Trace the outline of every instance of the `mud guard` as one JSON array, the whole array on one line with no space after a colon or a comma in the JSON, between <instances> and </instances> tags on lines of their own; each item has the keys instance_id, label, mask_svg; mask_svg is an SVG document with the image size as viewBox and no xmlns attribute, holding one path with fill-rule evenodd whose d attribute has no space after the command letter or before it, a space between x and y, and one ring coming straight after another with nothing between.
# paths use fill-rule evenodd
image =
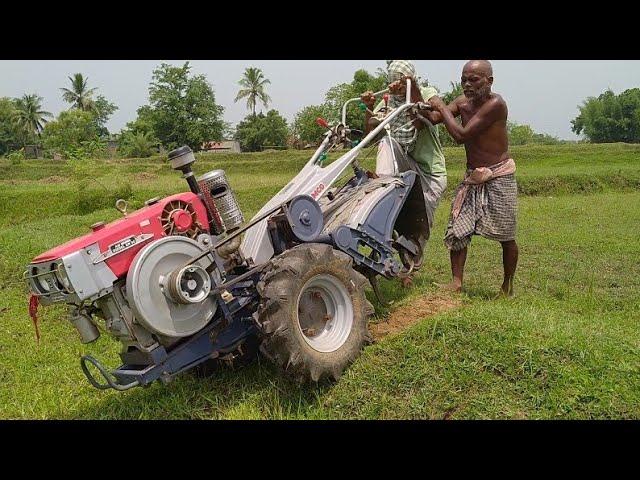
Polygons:
<instances>
[{"instance_id":1,"label":"mud guard","mask_svg":"<svg viewBox=\"0 0 640 480\"><path fill-rule=\"evenodd\" d=\"M417 174L413 171L407 171L397 176L403 181L390 191L370 208L364 220L358 224L357 229L352 225L340 225L331 234L335 246L349 255L354 259L356 266L364 266L388 278L392 278L398 275L403 266L394 258L393 235L395 229L401 236L400 242L410 250L415 247L403 238L414 238L422 229L420 225L416 226L411 224L411 220L416 223L417 219L426 219L426 212L422 198L422 193L416 181Z\"/></svg>"}]
</instances>

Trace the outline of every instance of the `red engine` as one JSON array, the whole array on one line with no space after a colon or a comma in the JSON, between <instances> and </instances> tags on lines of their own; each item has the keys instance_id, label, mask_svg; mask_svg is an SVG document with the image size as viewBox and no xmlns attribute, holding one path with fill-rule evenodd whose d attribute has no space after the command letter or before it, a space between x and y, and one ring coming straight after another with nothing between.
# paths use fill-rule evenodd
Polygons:
<instances>
[{"instance_id":1,"label":"red engine","mask_svg":"<svg viewBox=\"0 0 640 480\"><path fill-rule=\"evenodd\" d=\"M160 200L154 199L147 202L147 206L106 225L102 221L91 226L92 232L56 247L34 258L32 264L53 261L97 243L97 250L89 255L95 260L103 260L117 278L125 276L133 259L139 250L149 242L170 235L183 235L194 239L199 234L209 231L206 209L199 197L190 191L170 196Z\"/></svg>"},{"instance_id":2,"label":"red engine","mask_svg":"<svg viewBox=\"0 0 640 480\"><path fill-rule=\"evenodd\" d=\"M40 254L31 261L25 273L31 292L29 311L37 330L37 304L67 303L69 310L69 319L78 332L83 343L93 342L100 336L99 323L122 344L121 356L123 363L117 378L123 389L139 384L147 369L157 368L163 376L166 371L163 363L180 342L205 328L215 317L219 301L210 291L223 282L224 273L245 262L239 249L242 235L235 235L216 249L220 240L236 230L244 220L222 169L209 172L197 180L190 167L196 158L187 146L171 151L168 156L173 168L182 172L190 191L147 201L145 207L130 213L116 203L124 217L110 223L98 222L91 226L91 232ZM113 387L113 382L91 356L82 356L82 369L94 386L98 386L87 368L87 362L93 363ZM180 358L179 370L191 361L190 357ZM233 336L230 341L234 349L239 339ZM130 375L139 380L130 381Z\"/></svg>"}]
</instances>

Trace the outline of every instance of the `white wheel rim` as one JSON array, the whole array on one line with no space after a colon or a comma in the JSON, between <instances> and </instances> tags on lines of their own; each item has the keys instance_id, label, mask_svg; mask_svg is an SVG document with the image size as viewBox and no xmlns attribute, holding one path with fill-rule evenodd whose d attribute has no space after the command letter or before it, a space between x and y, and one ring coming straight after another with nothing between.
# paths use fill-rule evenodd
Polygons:
<instances>
[{"instance_id":1,"label":"white wheel rim","mask_svg":"<svg viewBox=\"0 0 640 480\"><path fill-rule=\"evenodd\" d=\"M335 276L324 274L313 277L307 281L301 290L296 303L296 309L298 313L297 325L306 343L318 352L327 353L336 351L345 343L351 332L353 324L353 305L349 293L344 285Z\"/></svg>"}]
</instances>

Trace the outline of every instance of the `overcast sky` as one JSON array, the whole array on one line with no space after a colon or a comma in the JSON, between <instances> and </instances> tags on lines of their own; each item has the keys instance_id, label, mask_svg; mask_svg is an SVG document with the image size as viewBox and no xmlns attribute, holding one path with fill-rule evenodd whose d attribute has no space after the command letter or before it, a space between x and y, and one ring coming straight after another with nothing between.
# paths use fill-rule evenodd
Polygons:
<instances>
[{"instance_id":1,"label":"overcast sky","mask_svg":"<svg viewBox=\"0 0 640 480\"><path fill-rule=\"evenodd\" d=\"M536 131L546 133L565 139L578 139L571 131L570 121L578 114L578 107L586 97L598 95L610 87L616 94L629 88L640 87L640 61L522 61L500 60L494 62L494 91L501 94L508 103L510 120L531 125ZM148 102L148 88L153 69L162 62L180 65L185 61L148 60L134 61L31 60L27 61L0 61L0 96L19 97L26 93L36 93L44 98L44 109L56 115L69 106L62 101L60 87L68 87L68 76L79 71L89 78L89 87L99 87L97 92L119 106L107 125L110 131L115 133L136 117L136 108ZM276 60L270 61L230 60L202 61L191 61L192 73L205 74L214 90L217 103L225 107L224 120L235 124L247 115L246 102L233 103L239 87L237 83L246 67L252 66L260 68L271 82L267 90L272 99L272 108L277 109L289 122L303 106L321 103L327 90L338 83L350 82L356 69L364 68L373 74L377 68L385 66L385 61L331 60ZM448 90L450 81L458 81L465 60L417 60L416 65L419 75L441 90Z\"/></svg>"}]
</instances>

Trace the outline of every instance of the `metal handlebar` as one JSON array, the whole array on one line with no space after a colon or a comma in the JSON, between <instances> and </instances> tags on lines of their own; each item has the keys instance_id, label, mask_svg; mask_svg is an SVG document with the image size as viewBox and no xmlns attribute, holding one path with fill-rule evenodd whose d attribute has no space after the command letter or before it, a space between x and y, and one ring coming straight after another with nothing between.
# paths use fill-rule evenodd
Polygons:
<instances>
[{"instance_id":1,"label":"metal handlebar","mask_svg":"<svg viewBox=\"0 0 640 480\"><path fill-rule=\"evenodd\" d=\"M430 109L430 105L422 102L411 103L411 79L407 78L406 82L407 88L405 100L404 104L394 109L391 113L387 113L386 118L374 130L376 135L380 131L389 123L390 119L396 117L399 111L404 111L410 108L426 109ZM326 133L324 139L310 160L311 165L321 162L321 155L326 149L329 144L334 139L337 126L329 129ZM340 125L346 130L346 109L349 104L355 101L359 101L361 97L355 97L348 100L343 104L342 111L342 121ZM373 137L370 132L359 144L357 150L361 149ZM428 119L416 112L418 119L425 123L430 123ZM373 93L374 97L387 93L389 88Z\"/></svg>"},{"instance_id":2,"label":"metal handlebar","mask_svg":"<svg viewBox=\"0 0 640 480\"><path fill-rule=\"evenodd\" d=\"M352 102L360 100L360 97L356 97L346 101L342 108L342 125L346 126L346 114L347 106ZM405 104L411 104L411 88L412 84L411 79L408 78L406 81L406 89ZM422 102L419 102L415 104L419 109L431 109L430 105ZM389 91L389 88L373 93L373 96L376 97ZM422 116L421 119L425 119Z\"/></svg>"},{"instance_id":3,"label":"metal handlebar","mask_svg":"<svg viewBox=\"0 0 640 480\"><path fill-rule=\"evenodd\" d=\"M350 99L345 102L342 108L342 124L346 126L346 111L348 104L355 101L359 101L361 97L356 97L351 99ZM388 88L372 94L375 96L377 96L388 92Z\"/></svg>"}]
</instances>

